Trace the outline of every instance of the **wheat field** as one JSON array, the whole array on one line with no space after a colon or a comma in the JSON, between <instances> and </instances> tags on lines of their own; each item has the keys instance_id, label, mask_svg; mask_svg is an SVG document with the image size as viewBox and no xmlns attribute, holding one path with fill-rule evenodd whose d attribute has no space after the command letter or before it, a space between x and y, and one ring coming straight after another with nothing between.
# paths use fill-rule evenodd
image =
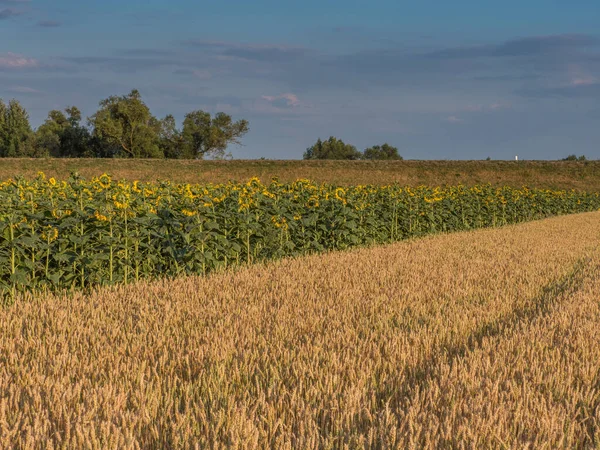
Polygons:
<instances>
[{"instance_id":1,"label":"wheat field","mask_svg":"<svg viewBox=\"0 0 600 450\"><path fill-rule=\"evenodd\" d=\"M26 298L0 311L0 448L154 449L171 448L504 448L600 448L600 211L487 230L433 236L389 245L278 261L221 273L103 289L92 293Z\"/></svg>"}]
</instances>

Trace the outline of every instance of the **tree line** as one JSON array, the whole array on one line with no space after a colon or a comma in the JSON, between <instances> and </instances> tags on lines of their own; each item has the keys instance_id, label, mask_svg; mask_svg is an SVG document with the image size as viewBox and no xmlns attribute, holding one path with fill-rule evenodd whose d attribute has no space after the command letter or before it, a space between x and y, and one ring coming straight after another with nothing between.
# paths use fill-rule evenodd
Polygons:
<instances>
[{"instance_id":1,"label":"tree line","mask_svg":"<svg viewBox=\"0 0 600 450\"><path fill-rule=\"evenodd\" d=\"M34 131L30 125L28 113L17 100L12 100L7 104L0 98L0 157L103 157L200 159L206 156L223 157L228 144L240 144L240 139L250 130L247 120L233 121L230 115L220 112L214 115L201 110L196 110L186 114L181 129L178 129L172 114L160 119L153 116L137 90L132 90L129 94L121 96L111 96L101 101L97 112L84 123L80 110L74 106L67 108L63 111L51 110L45 122Z\"/></svg>"},{"instance_id":2,"label":"tree line","mask_svg":"<svg viewBox=\"0 0 600 450\"><path fill-rule=\"evenodd\" d=\"M192 111L185 115L181 128L177 127L175 119L171 114L159 119L153 115L135 88L127 95L109 97L100 101L98 110L84 121L81 111L75 105L62 110L50 110L45 121L35 130L31 127L28 112L15 98L7 103L0 99L0 157L47 157L70 158L88 157L113 158L151 158L202 159L207 156L219 158L224 156L229 144L241 144L240 139L249 131L248 120L234 121L230 115L220 112L213 115L201 110ZM398 150L388 144L373 146L361 152L354 147L333 136L324 141L319 140L304 153L304 159L344 159L351 160L366 159L401 160Z\"/></svg>"},{"instance_id":3,"label":"tree line","mask_svg":"<svg viewBox=\"0 0 600 450\"><path fill-rule=\"evenodd\" d=\"M234 121L230 115L219 111L214 116L202 110L195 110L185 115L181 128L178 128L174 117L170 114L161 119L156 118L142 99L139 91L134 89L127 95L109 97L99 102L99 109L84 124L81 112L76 106L67 107L64 111L52 110L43 124L35 130L31 128L28 112L15 98L6 103L0 98L0 157L55 157L76 158L81 157L202 159L206 157L222 158L229 144L241 144L241 139L249 130L248 120ZM305 151L303 156L304 160L403 160L397 148L386 143L361 150L333 136L324 141L320 139ZM587 161L586 156L571 154L562 161Z\"/></svg>"},{"instance_id":4,"label":"tree line","mask_svg":"<svg viewBox=\"0 0 600 450\"><path fill-rule=\"evenodd\" d=\"M342 160L403 160L402 156L399 155L397 148L385 143L382 145L376 145L365 149L361 152L353 145L344 143L341 139L332 136L323 142L320 137L314 145L306 149L304 156L304 160L321 160L325 159Z\"/></svg>"}]
</instances>

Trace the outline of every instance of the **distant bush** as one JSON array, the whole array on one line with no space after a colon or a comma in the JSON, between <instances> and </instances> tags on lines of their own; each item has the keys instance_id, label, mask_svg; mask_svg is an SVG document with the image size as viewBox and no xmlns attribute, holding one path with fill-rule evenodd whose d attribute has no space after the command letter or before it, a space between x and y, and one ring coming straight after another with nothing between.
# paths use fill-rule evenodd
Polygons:
<instances>
[{"instance_id":1,"label":"distant bush","mask_svg":"<svg viewBox=\"0 0 600 450\"><path fill-rule=\"evenodd\" d=\"M578 156L574 154L572 154L561 160L566 161L586 161L587 159L585 155Z\"/></svg>"},{"instance_id":2,"label":"distant bush","mask_svg":"<svg viewBox=\"0 0 600 450\"><path fill-rule=\"evenodd\" d=\"M366 160L402 160L403 158L399 154L397 148L390 145L385 142L382 146L376 145L368 148L364 150L362 157Z\"/></svg>"},{"instance_id":3,"label":"distant bush","mask_svg":"<svg viewBox=\"0 0 600 450\"><path fill-rule=\"evenodd\" d=\"M318 139L316 143L305 151L303 158L307 160L315 159L320 160L356 160L361 159L362 155L353 145L344 143L341 139L332 136L324 142Z\"/></svg>"},{"instance_id":4,"label":"distant bush","mask_svg":"<svg viewBox=\"0 0 600 450\"><path fill-rule=\"evenodd\" d=\"M318 139L316 143L305 151L303 158L306 160L316 159L323 160L388 160L402 160L403 158L399 154L397 148L385 143L381 145L376 145L368 148L361 152L357 150L355 146L345 143L340 139L332 136L324 141Z\"/></svg>"}]
</instances>

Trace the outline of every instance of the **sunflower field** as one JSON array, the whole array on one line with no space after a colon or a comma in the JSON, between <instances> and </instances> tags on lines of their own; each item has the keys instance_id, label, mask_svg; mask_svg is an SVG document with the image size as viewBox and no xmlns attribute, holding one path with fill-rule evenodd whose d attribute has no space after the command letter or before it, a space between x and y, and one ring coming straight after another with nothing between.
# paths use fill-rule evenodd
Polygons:
<instances>
[{"instance_id":1,"label":"sunflower field","mask_svg":"<svg viewBox=\"0 0 600 450\"><path fill-rule=\"evenodd\" d=\"M206 273L231 266L276 258L390 242L426 234L498 226L564 214L590 211L600 209L600 194L575 191L559 191L489 186L414 187L365 185L344 188L302 180L283 184L274 179L264 184L256 177L243 184L237 183L197 185L162 182L150 183L114 181L106 174L86 182L74 173L68 180L58 181L41 173L34 180L12 179L0 183L0 291L7 302L23 291L54 291L89 288L154 278Z\"/></svg>"}]
</instances>

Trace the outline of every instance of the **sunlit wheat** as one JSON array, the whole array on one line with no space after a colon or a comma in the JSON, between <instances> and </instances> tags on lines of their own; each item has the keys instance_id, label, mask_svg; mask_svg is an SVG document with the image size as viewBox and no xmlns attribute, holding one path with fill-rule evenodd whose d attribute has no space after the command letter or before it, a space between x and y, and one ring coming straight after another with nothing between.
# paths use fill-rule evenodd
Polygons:
<instances>
[{"instance_id":1,"label":"sunlit wheat","mask_svg":"<svg viewBox=\"0 0 600 450\"><path fill-rule=\"evenodd\" d=\"M599 446L600 406L600 248L600 213L594 212L493 229L434 236L389 245L277 261L206 276L138 283L65 296L42 295L20 299L14 306L0 310L0 448L502 448L594 448Z\"/></svg>"}]
</instances>

